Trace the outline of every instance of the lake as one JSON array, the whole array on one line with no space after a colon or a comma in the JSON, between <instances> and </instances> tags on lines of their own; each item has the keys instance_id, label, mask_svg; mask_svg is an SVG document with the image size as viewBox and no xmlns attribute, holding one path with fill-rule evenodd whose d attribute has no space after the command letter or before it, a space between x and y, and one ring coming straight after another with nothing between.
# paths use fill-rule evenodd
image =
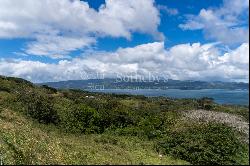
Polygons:
<instances>
[{"instance_id":1,"label":"lake","mask_svg":"<svg viewBox=\"0 0 250 166\"><path fill-rule=\"evenodd\" d=\"M121 94L142 95L150 97L162 96L166 97L177 98L195 98L210 97L214 99L216 103L225 104L230 104L245 105L249 105L249 90L234 90L216 89L212 89L192 90L188 90L170 89L166 90L152 89L140 89L136 90L128 89L103 89L101 90L92 90L90 91L97 92L112 93Z\"/></svg>"}]
</instances>

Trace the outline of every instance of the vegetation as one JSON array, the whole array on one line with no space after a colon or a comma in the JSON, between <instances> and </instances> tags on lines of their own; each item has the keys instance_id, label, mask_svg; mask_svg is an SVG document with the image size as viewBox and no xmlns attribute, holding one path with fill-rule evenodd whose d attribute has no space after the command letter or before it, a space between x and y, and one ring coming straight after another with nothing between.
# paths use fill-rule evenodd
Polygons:
<instances>
[{"instance_id":1,"label":"vegetation","mask_svg":"<svg viewBox=\"0 0 250 166\"><path fill-rule=\"evenodd\" d=\"M248 107L219 105L215 103L209 98L204 98L199 100L189 99L175 99L159 97L149 98L142 96L119 95L111 94L94 93L78 90L59 90L45 86L38 87L27 81L18 78L0 77L0 158L2 157L5 164L248 164L248 151L247 144L240 140L241 134L230 127L220 124L203 122L189 121L182 116L182 111L198 109L205 109L210 111L225 112L238 115L244 117L248 122L249 111Z\"/></svg>"},{"instance_id":2,"label":"vegetation","mask_svg":"<svg viewBox=\"0 0 250 166\"><path fill-rule=\"evenodd\" d=\"M163 149L165 153L170 154L173 156L189 161L193 164L209 165L214 164L224 165L233 164L238 164L236 165L242 164L241 157L243 156L247 156L247 154L243 154L246 152L246 146L242 145L237 138L230 128L222 125L216 124L211 124L205 125L201 124L201 125L186 129L185 131L179 131L171 133L158 142L158 147Z\"/></svg>"}]
</instances>

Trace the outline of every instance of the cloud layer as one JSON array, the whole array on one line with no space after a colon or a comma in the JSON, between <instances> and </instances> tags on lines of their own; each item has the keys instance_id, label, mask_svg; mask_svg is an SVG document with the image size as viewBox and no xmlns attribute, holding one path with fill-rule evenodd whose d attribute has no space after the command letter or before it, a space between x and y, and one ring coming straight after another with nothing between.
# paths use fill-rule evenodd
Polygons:
<instances>
[{"instance_id":1,"label":"cloud layer","mask_svg":"<svg viewBox=\"0 0 250 166\"><path fill-rule=\"evenodd\" d=\"M184 24L180 24L179 27L185 30L203 30L204 34L207 39L215 40L229 45L236 44L240 44L244 42L249 42L249 29L248 25L249 11L249 0L224 0L222 6L218 8L202 9L198 15L187 15L187 19Z\"/></svg>"},{"instance_id":2,"label":"cloud layer","mask_svg":"<svg viewBox=\"0 0 250 166\"><path fill-rule=\"evenodd\" d=\"M158 77L185 80L189 79L194 80L211 80L234 81L242 81L247 82L249 77L249 43L244 43L234 50L229 50L223 53L220 50L215 43L201 45L200 43L186 44L182 44L174 46L165 50L163 42L155 42L141 45L131 48L121 48L114 52L95 52L92 55L75 58L71 60L63 60L56 64L48 64L36 61L27 61L19 60L7 61L3 59L0 62L0 74L22 77L35 82L85 79L94 78L99 74L105 74L105 77L115 77L118 75L127 75L136 74L140 76L148 77L150 74Z\"/></svg>"},{"instance_id":3,"label":"cloud layer","mask_svg":"<svg viewBox=\"0 0 250 166\"><path fill-rule=\"evenodd\" d=\"M198 15L186 15L184 23L178 26L184 30L202 30L207 39L216 42L207 44L193 43L180 44L169 48L164 48L164 42L158 42L164 40L164 35L157 30L160 23L160 11L172 17L180 16L180 10L161 5L155 5L153 0L105 0L105 4L101 5L98 10L91 8L87 2L76 0L0 0L0 39L7 39L20 38L29 41L21 54L28 56L33 55L45 56L51 58L58 59L63 58L68 60L61 60L57 63L49 63L37 61L30 61L19 59L8 60L4 59L0 59L0 74L22 77L35 82L55 81L94 78L99 74L105 74L106 77L115 77L118 75L131 75L135 74L146 77L153 75L158 77L185 80L189 79L196 80L248 81L249 75L249 36L248 13L249 5L248 0L224 0L222 5L216 8L201 9ZM74 58L70 57L70 52L78 50L83 50L96 44L99 38L109 37L116 38L125 38L129 40L135 32L153 36L157 42L139 45L134 47L126 48L120 48L113 52L102 52L94 51Z\"/></svg>"},{"instance_id":4,"label":"cloud layer","mask_svg":"<svg viewBox=\"0 0 250 166\"><path fill-rule=\"evenodd\" d=\"M35 40L27 45L26 53L36 55L48 56L54 58L62 57L72 51L89 46L95 43L97 38L106 36L117 37L122 37L130 39L133 32L145 33L153 35L156 39L160 39L164 37L157 29L160 22L159 13L152 0L106 0L105 4L100 7L98 11L95 10L89 6L87 2L76 0L21 0L0 0L0 38L25 38Z\"/></svg>"}]
</instances>

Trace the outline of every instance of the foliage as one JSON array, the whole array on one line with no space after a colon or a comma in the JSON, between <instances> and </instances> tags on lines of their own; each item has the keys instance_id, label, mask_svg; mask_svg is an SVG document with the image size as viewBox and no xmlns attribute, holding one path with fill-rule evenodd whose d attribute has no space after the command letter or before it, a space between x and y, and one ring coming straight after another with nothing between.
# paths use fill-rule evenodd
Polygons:
<instances>
[{"instance_id":1,"label":"foliage","mask_svg":"<svg viewBox=\"0 0 250 166\"><path fill-rule=\"evenodd\" d=\"M193 164L210 165L218 164L221 165L236 164L240 164L239 159L242 155L242 152L247 150L245 148L239 141L232 130L232 129L223 125L215 124L209 124L204 126L204 125L192 127L183 132L173 132L168 135L159 141L158 142L158 150L161 149L166 153L178 158L188 161Z\"/></svg>"},{"instance_id":2,"label":"foliage","mask_svg":"<svg viewBox=\"0 0 250 166\"><path fill-rule=\"evenodd\" d=\"M23 104L25 108L27 114L33 118L38 120L39 122L44 123L54 123L54 124L58 123L59 119L58 115L56 111L53 107L53 103L52 99L48 96L41 93L41 94L37 91L33 92L29 92L28 95L20 94L19 97L19 102L20 100Z\"/></svg>"},{"instance_id":3,"label":"foliage","mask_svg":"<svg viewBox=\"0 0 250 166\"><path fill-rule=\"evenodd\" d=\"M42 88L46 89L50 92L48 93L57 93L57 89L50 87L46 85L42 85Z\"/></svg>"},{"instance_id":4,"label":"foliage","mask_svg":"<svg viewBox=\"0 0 250 166\"><path fill-rule=\"evenodd\" d=\"M213 107L214 102L212 101L215 99L212 98L204 97L198 100L199 108L201 108L207 110L211 110Z\"/></svg>"},{"instance_id":5,"label":"foliage","mask_svg":"<svg viewBox=\"0 0 250 166\"><path fill-rule=\"evenodd\" d=\"M96 144L101 152L114 149L120 146L119 153L125 153L121 149L127 146L120 143L124 137L128 138L128 143L131 139L136 138L140 145L145 142L149 142L151 146L155 145L156 149L155 154L163 152L168 155L188 161L193 164L240 164L245 163L245 157L248 153L242 142L238 139L241 135L226 126L215 124L208 124L201 122L189 122L181 116L183 111L198 109L206 109L212 111L220 111L243 116L248 120L249 111L248 107L221 105L215 104L211 98L193 99L174 99L162 97L150 97L111 94L95 93L79 90L59 90L46 86L36 86L27 81L20 79L4 77L0 77L0 114L6 113L6 110L12 110L23 117L38 125L38 129L45 130L47 135L50 132L58 131L55 137L60 137L66 134L71 135L70 139L77 137L91 138L93 142L88 142L97 148ZM73 146L68 139L63 145L52 142L45 145L49 147L52 143L54 148L61 147L65 149L56 149L72 155L66 157L62 163L81 163L88 160L86 157L78 160L79 156L84 156L84 150L75 148L81 146L86 142L80 142L76 139ZM16 164L21 163L31 163L38 160L39 156L34 160L31 153L38 153L35 151L23 151L20 147L30 146L30 144L22 145L13 143L14 136L0 133L1 138L9 151L18 156L21 156ZM71 154L70 150L80 151L78 155ZM136 160L136 164L143 163L151 163L144 160L140 161ZM39 146L35 143L32 147L39 151ZM21 137L28 138L25 136L20 136L21 133L16 133ZM0 126L2 122L2 117L0 116ZM11 119L7 119L6 122L12 122ZM149 154L139 151L144 155ZM129 146L130 150L135 147ZM161 164L158 160L155 163ZM3 125L3 130L7 127ZM94 139L91 135L96 135ZM69 147L74 146L73 149Z\"/></svg>"},{"instance_id":6,"label":"foliage","mask_svg":"<svg viewBox=\"0 0 250 166\"><path fill-rule=\"evenodd\" d=\"M99 130L98 124L97 124L100 118L100 116L98 112L94 109L87 106L81 104L81 105L72 106L70 109L66 114L66 116L64 120L63 118L62 126L65 127L66 130L71 132L92 133L97 133Z\"/></svg>"}]
</instances>

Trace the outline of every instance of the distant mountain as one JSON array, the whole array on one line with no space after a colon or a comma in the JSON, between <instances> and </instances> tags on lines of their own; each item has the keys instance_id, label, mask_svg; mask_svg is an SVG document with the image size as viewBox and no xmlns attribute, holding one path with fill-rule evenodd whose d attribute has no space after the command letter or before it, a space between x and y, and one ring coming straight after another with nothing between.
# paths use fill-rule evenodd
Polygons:
<instances>
[{"instance_id":1,"label":"distant mountain","mask_svg":"<svg viewBox=\"0 0 250 166\"><path fill-rule=\"evenodd\" d=\"M119 81L115 79L109 78L105 79L100 79L78 80L73 80L56 82L52 82L40 83L40 85L48 85L48 86L60 89L176 89L189 90L210 89L229 89L233 90L238 89L249 89L249 84L240 82L241 83L233 82L222 82L218 81L212 82L198 81L186 80L188 81L172 80L167 80L151 81L146 81L144 82L135 80L125 81Z\"/></svg>"}]
</instances>

